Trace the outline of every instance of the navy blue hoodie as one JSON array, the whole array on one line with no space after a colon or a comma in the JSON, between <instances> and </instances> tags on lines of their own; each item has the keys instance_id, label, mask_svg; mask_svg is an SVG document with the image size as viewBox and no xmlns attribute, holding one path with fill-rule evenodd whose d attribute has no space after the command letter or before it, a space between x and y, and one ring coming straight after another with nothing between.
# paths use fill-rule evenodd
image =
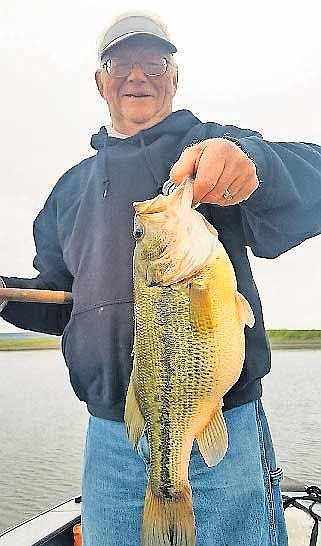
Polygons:
<instances>
[{"instance_id":1,"label":"navy blue hoodie","mask_svg":"<svg viewBox=\"0 0 321 546\"><path fill-rule=\"evenodd\" d=\"M99 417L115 420L123 420L124 401L132 365L133 326L132 261L134 242L132 236L133 212L132 202L151 198L160 192L172 166L186 146L210 138L222 137L234 141L255 163L260 186L246 201L234 206L201 205L198 210L215 226L234 266L240 292L247 298L254 312L256 321L253 329L245 328L246 342L246 359L241 377L224 399L225 410L261 397L261 378L270 370L270 351L264 328L260 301L247 256L247 246L258 256L273 258L313 236L321 233L321 148L314 144L265 142L259 133L231 126L222 126L216 123L201 123L190 111L182 110L173 113L158 124L127 139L110 138L105 128L92 137L92 145L97 153L69 170L57 183L34 223L34 235L37 253L33 264L40 274L34 279L3 277L7 287L73 290L73 307L66 305L23 303L9 303L1 314L4 319L22 328L59 335L63 334L62 348L69 371L72 385L78 397L86 402L91 413Z\"/></svg>"}]
</instances>

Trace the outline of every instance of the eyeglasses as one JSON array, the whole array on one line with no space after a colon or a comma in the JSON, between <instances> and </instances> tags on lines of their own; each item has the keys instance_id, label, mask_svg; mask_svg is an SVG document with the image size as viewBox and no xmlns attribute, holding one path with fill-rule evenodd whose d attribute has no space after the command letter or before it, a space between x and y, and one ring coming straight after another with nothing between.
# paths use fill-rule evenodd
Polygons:
<instances>
[{"instance_id":1,"label":"eyeglasses","mask_svg":"<svg viewBox=\"0 0 321 546\"><path fill-rule=\"evenodd\" d=\"M132 71L134 66L137 65L141 68L144 74L151 77L164 75L167 70L169 62L164 56L163 58L143 59L142 60L129 63L126 63L121 60L117 59L109 59L103 64L103 68L107 71L110 76L114 78L121 78L128 77Z\"/></svg>"}]
</instances>

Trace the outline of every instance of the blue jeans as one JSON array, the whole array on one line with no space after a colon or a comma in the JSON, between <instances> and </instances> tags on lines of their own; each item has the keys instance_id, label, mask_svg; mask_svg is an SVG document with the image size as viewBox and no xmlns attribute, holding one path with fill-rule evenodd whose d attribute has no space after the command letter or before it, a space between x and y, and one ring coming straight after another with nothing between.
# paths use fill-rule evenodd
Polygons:
<instances>
[{"instance_id":1,"label":"blue jeans","mask_svg":"<svg viewBox=\"0 0 321 546\"><path fill-rule=\"evenodd\" d=\"M193 494L193 502L196 524L196 546L287 546L287 541L279 483L282 471L276 468L274 452L268 426L261 401L255 401L224 412L229 436L229 448L223 460L215 467L207 467L194 441L189 468L189 478ZM84 458L82 490L82 514L83 546L140 546L140 528L149 464L149 450L145 435L141 438L137 454L129 444L123 423L101 419L90 416Z\"/></svg>"}]
</instances>

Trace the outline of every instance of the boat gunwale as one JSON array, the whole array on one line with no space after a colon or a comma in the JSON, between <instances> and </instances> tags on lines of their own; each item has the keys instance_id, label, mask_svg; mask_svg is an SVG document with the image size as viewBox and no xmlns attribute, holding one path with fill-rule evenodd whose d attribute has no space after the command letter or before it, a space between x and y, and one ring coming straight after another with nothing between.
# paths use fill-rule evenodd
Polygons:
<instances>
[{"instance_id":1,"label":"boat gunwale","mask_svg":"<svg viewBox=\"0 0 321 546\"><path fill-rule=\"evenodd\" d=\"M76 504L80 504L81 500L81 496L75 496L77 497L72 497L42 512L35 515L30 518L26 519L15 525L11 527L10 527L0 534L0 539L6 535L14 531L20 527L27 524L36 519L41 517L50 512L52 512L61 507L73 501ZM35 546L42 543L38 541L38 542L33 545L34 546ZM77 519L81 516L76 516L76 517L72 519ZM47 537L44 537L42 540ZM69 524L65 524L63 525L67 525Z\"/></svg>"}]
</instances>

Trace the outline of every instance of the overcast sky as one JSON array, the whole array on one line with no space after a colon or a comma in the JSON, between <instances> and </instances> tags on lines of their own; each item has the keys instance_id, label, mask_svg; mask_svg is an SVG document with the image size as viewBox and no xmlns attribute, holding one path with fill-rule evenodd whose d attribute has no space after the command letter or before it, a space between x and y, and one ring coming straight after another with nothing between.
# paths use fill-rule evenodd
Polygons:
<instances>
[{"instance_id":1,"label":"overcast sky","mask_svg":"<svg viewBox=\"0 0 321 546\"><path fill-rule=\"evenodd\" d=\"M1 81L0 91L1 207L0 222L1 274L18 276L36 276L31 264L34 254L32 222L52 187L63 172L85 157L94 153L89 144L91 134L107 122L107 110L96 90L93 76L97 65L96 38L110 18L127 9L146 9L159 14L167 24L178 50L179 88L174 109L187 108L203 120L235 125L260 131L266 140L315 142L321 145L321 38L318 2L263 1L178 3L153 0L144 1L60 0L0 0L0 59ZM274 328L321 328L321 237L317 236L275 260L250 259L261 296L266 326ZM0 330L14 331L13 327L1 321Z\"/></svg>"}]
</instances>

